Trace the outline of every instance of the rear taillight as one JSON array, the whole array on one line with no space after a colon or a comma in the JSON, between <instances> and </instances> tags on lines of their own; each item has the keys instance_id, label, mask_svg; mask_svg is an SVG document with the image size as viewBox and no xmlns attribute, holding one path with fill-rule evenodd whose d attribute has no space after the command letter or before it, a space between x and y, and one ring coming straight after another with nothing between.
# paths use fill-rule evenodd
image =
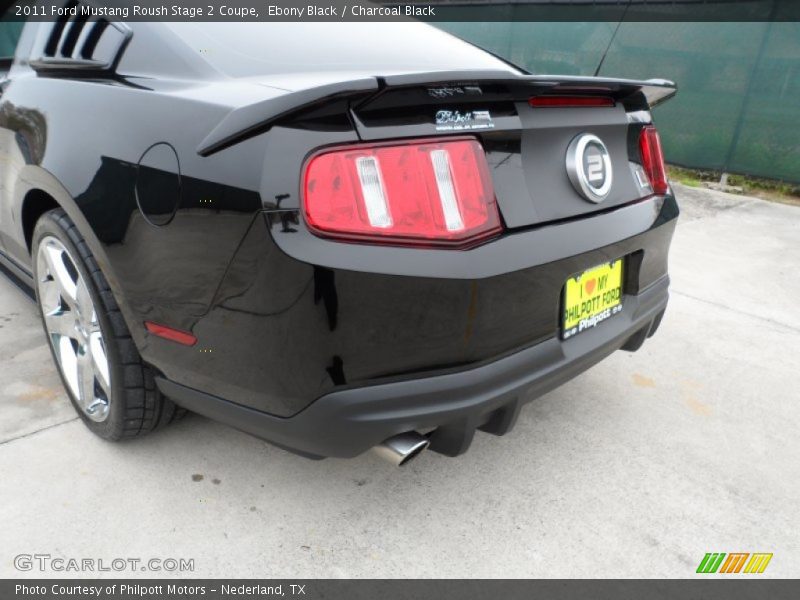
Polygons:
<instances>
[{"instance_id":1,"label":"rear taillight","mask_svg":"<svg viewBox=\"0 0 800 600\"><path fill-rule=\"evenodd\" d=\"M642 162L642 166L649 180L651 186L655 194L665 194L668 190L665 165L659 136L655 126L649 125L642 128L639 139L639 148Z\"/></svg>"},{"instance_id":2,"label":"rear taillight","mask_svg":"<svg viewBox=\"0 0 800 600\"><path fill-rule=\"evenodd\" d=\"M502 228L484 150L475 138L445 141L418 140L399 144L360 145L332 149L313 156L306 165L303 183L303 202L305 217L310 229L319 235L345 240L421 246L469 246L499 233Z\"/></svg>"}]
</instances>

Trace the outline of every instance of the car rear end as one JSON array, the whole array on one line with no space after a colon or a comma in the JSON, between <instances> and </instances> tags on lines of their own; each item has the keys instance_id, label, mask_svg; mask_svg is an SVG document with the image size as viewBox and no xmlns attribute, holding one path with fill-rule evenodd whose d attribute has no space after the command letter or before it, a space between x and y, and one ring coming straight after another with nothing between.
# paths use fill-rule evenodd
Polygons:
<instances>
[{"instance_id":1,"label":"car rear end","mask_svg":"<svg viewBox=\"0 0 800 600\"><path fill-rule=\"evenodd\" d=\"M196 336L220 339L223 331L239 331L215 357L216 369L243 377L195 374L203 393L180 384L180 376L159 382L166 393L191 408L309 456L354 456L400 434L423 435L434 450L453 456L466 451L477 429L500 435L511 429L522 405L575 376L617 349L635 350L657 330L668 300L667 253L679 209L665 178L660 144L648 110L675 93L670 82L531 76L506 71L399 74L375 78L375 84L341 82L322 93L304 90L298 103L248 128L246 114L233 115L207 138L199 151L210 156L253 135L264 135L268 143L261 193L265 205L264 222L253 227L233 261L209 315L195 329Z\"/></svg>"}]
</instances>

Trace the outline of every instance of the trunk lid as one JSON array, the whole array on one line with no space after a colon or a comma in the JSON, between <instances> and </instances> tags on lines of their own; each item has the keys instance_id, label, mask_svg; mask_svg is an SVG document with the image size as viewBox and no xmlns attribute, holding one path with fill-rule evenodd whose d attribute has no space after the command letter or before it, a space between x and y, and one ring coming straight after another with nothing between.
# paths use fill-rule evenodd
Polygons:
<instances>
[{"instance_id":1,"label":"trunk lid","mask_svg":"<svg viewBox=\"0 0 800 600\"><path fill-rule=\"evenodd\" d=\"M346 110L360 140L377 141L450 136L478 137L486 152L497 199L507 229L524 228L607 210L652 194L639 158L638 139L640 128L650 121L649 109L676 94L675 84L664 80L641 81L588 77L523 75L507 70L487 71L444 71L376 76L329 77L321 79L305 76L291 78L293 90L272 89L272 97L233 109L205 138L197 150L204 157L267 130L273 125L302 121L311 113ZM609 106L531 106L531 99L605 99ZM586 192L586 176L599 173L610 183L600 198ZM590 135L590 140L583 152L575 152L575 144ZM584 183L579 185L577 172L582 170Z\"/></svg>"}]
</instances>

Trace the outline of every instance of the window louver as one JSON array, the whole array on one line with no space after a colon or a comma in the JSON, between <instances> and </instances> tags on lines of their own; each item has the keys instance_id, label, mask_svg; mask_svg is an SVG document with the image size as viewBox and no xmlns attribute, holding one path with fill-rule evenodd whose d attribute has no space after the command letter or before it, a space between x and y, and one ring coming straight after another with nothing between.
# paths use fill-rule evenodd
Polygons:
<instances>
[{"instance_id":1,"label":"window louver","mask_svg":"<svg viewBox=\"0 0 800 600\"><path fill-rule=\"evenodd\" d=\"M132 34L131 28L122 23L109 21L102 18L94 18L80 9L83 3L73 0L65 5L70 11L77 7L76 16L64 16L54 22L42 45L39 58L31 61L31 66L39 70L66 69L109 70L114 66Z\"/></svg>"}]
</instances>

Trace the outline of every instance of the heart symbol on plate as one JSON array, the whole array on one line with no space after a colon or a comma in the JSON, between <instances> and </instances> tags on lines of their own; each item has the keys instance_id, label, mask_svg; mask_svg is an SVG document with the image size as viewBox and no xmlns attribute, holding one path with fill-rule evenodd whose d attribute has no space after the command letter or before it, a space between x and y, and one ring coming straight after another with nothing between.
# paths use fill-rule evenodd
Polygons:
<instances>
[{"instance_id":1,"label":"heart symbol on plate","mask_svg":"<svg viewBox=\"0 0 800 600\"><path fill-rule=\"evenodd\" d=\"M586 293L588 294L592 294L596 286L596 279L593 279L586 281L584 285Z\"/></svg>"}]
</instances>

